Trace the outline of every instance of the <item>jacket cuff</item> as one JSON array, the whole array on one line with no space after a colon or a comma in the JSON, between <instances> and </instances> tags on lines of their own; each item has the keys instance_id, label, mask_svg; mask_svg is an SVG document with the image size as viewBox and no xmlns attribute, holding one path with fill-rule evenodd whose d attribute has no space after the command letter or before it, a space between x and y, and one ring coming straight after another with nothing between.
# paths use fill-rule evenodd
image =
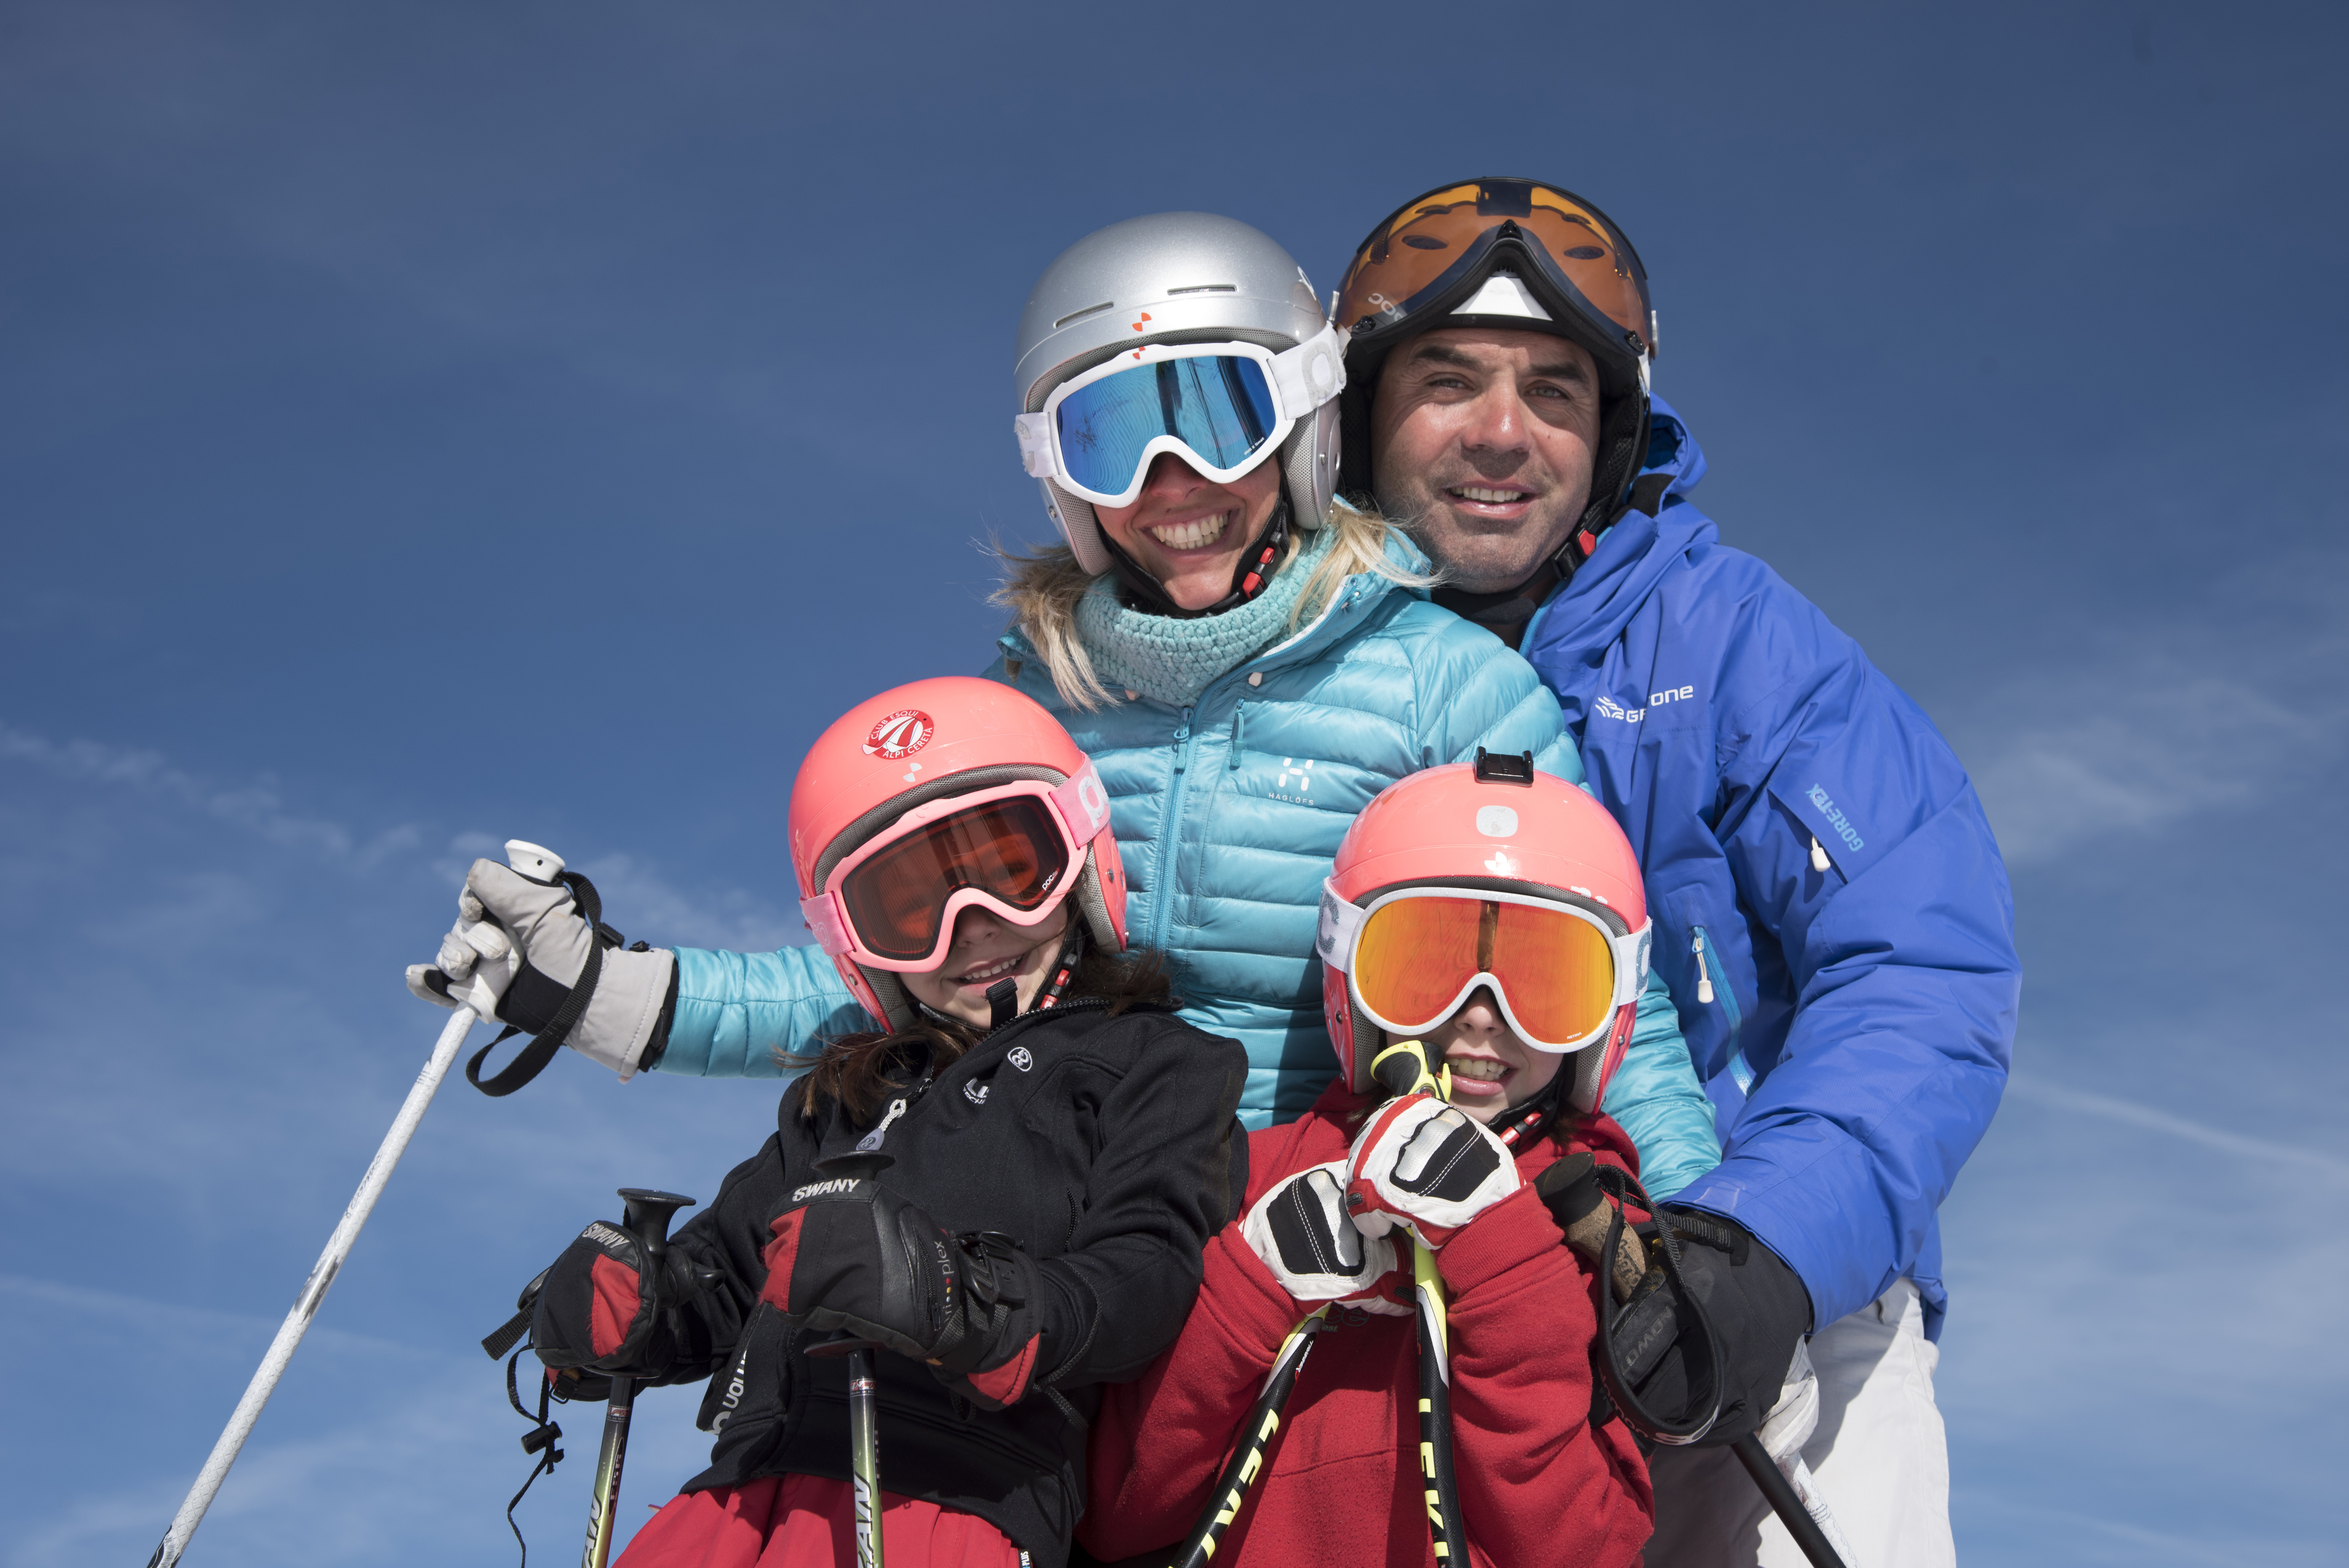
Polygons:
<instances>
[{"instance_id":1,"label":"jacket cuff","mask_svg":"<svg viewBox=\"0 0 2349 1568\"><path fill-rule=\"evenodd\" d=\"M1496 1276L1564 1246L1559 1228L1529 1181L1506 1198L1479 1213L1436 1253L1438 1269L1450 1293L1462 1295Z\"/></svg>"},{"instance_id":2,"label":"jacket cuff","mask_svg":"<svg viewBox=\"0 0 2349 1568\"><path fill-rule=\"evenodd\" d=\"M1216 1234L1205 1251L1203 1284L1193 1313L1205 1315L1233 1343L1261 1352L1261 1362L1268 1370L1282 1344L1309 1309L1293 1300L1242 1237L1240 1223L1236 1221Z\"/></svg>"}]
</instances>

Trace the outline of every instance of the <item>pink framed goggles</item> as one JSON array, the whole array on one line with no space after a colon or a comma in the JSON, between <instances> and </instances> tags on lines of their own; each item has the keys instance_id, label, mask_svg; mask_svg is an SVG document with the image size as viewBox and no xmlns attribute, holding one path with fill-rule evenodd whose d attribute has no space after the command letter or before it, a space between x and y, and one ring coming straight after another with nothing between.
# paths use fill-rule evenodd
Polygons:
<instances>
[{"instance_id":1,"label":"pink framed goggles","mask_svg":"<svg viewBox=\"0 0 2349 1568\"><path fill-rule=\"evenodd\" d=\"M874 968L905 974L933 971L945 962L959 912L976 905L1021 927L1040 923L1065 899L1082 871L1089 844L1110 823L1109 798L1090 761L1062 784L1021 780L933 800L913 808L833 869L824 890L801 902L802 913L825 953Z\"/></svg>"}]
</instances>

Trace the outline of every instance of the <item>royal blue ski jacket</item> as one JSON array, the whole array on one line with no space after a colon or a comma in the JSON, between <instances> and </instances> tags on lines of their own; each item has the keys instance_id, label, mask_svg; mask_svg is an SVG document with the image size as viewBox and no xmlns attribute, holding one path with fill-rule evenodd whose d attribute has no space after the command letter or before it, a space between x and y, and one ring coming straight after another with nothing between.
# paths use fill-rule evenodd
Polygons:
<instances>
[{"instance_id":1,"label":"royal blue ski jacket","mask_svg":"<svg viewBox=\"0 0 2349 1568\"><path fill-rule=\"evenodd\" d=\"M1725 1158L1675 1201L1735 1219L1783 1257L1808 1286L1819 1327L1867 1304L1904 1274L1917 1282L1936 1334L1946 1305L1935 1212L1994 1115L2007 1074L2020 998L2011 892L2000 854L1968 776L1928 717L1812 604L1756 558L1720 543L1716 525L1686 500L1706 466L1682 419L1658 398L1647 471L1669 479L1654 515L1630 511L1528 624L1521 649L1559 698L1594 790L1624 827L1644 866L1657 967L1669 983L1696 1071L1714 1103Z\"/></svg>"}]
</instances>

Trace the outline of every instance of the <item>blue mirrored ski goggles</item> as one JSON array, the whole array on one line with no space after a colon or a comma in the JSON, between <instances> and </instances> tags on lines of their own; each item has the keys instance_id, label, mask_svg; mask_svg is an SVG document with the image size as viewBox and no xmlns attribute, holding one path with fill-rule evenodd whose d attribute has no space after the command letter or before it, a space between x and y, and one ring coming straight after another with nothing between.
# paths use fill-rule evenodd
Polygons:
<instances>
[{"instance_id":1,"label":"blue mirrored ski goggles","mask_svg":"<svg viewBox=\"0 0 2349 1568\"><path fill-rule=\"evenodd\" d=\"M1228 482L1247 473L1285 440L1299 418L1334 397L1343 385L1343 339L1327 329L1307 343L1279 354L1252 344L1143 345L1055 387L1040 413L1019 416L1017 428L1026 469L1100 506L1129 506L1139 495L1156 455L1171 451L1212 482Z\"/></svg>"}]
</instances>

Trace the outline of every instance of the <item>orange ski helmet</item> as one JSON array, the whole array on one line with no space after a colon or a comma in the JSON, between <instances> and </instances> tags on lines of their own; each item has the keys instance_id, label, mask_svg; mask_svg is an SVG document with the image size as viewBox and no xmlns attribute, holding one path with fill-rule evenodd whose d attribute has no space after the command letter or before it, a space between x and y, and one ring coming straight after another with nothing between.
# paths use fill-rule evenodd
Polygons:
<instances>
[{"instance_id":1,"label":"orange ski helmet","mask_svg":"<svg viewBox=\"0 0 2349 1568\"><path fill-rule=\"evenodd\" d=\"M1497 757L1480 750L1475 762L1430 769L1389 786L1357 818L1339 847L1321 903L1317 950L1323 961L1325 1017L1341 1069L1354 1092L1369 1092L1371 1062L1389 1035L1406 1038L1442 1024L1480 986L1492 989L1512 1029L1534 1049L1575 1057L1568 1096L1579 1109L1594 1110L1629 1045L1638 1001L1647 979L1651 931L1639 862L1623 833L1606 810L1577 786L1533 769L1530 754Z\"/></svg>"},{"instance_id":2,"label":"orange ski helmet","mask_svg":"<svg viewBox=\"0 0 2349 1568\"><path fill-rule=\"evenodd\" d=\"M1104 789L1090 758L1043 707L1009 686L982 678L953 676L915 682L868 698L834 721L812 747L792 785L788 824L803 916L851 990L885 1028L905 1027L916 1012L896 975L931 970L944 961L960 910L976 904L1019 926L1038 924L1072 895L1091 937L1114 954L1124 947L1126 886Z\"/></svg>"}]
</instances>

